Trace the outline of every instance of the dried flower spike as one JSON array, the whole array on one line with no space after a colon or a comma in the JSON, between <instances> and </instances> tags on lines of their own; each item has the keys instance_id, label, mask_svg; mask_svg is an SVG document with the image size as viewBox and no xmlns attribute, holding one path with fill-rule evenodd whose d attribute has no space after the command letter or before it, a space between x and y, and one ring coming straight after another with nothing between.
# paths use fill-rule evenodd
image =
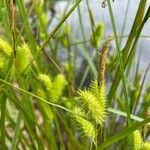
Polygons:
<instances>
[{"instance_id":1,"label":"dried flower spike","mask_svg":"<svg viewBox=\"0 0 150 150\"><path fill-rule=\"evenodd\" d=\"M105 79L105 69L107 56L110 44L110 43L112 39L112 38L113 37L109 36L108 40L105 42L103 47L102 50L99 60L99 68L98 72L99 70L98 75L98 87L100 88L102 85Z\"/></svg>"},{"instance_id":2,"label":"dried flower spike","mask_svg":"<svg viewBox=\"0 0 150 150\"><path fill-rule=\"evenodd\" d=\"M13 33L14 29L14 15L15 9L14 5L13 0L10 0L9 7L10 14L9 18L10 22L10 29Z\"/></svg>"}]
</instances>

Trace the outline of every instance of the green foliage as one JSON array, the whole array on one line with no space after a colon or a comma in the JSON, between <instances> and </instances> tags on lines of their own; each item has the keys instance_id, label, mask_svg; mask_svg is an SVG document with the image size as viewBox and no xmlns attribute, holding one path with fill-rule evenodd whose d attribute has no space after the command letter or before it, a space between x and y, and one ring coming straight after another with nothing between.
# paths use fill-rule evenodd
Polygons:
<instances>
[{"instance_id":1,"label":"green foliage","mask_svg":"<svg viewBox=\"0 0 150 150\"><path fill-rule=\"evenodd\" d=\"M121 33L119 33L116 24L114 16L112 7L113 3L109 0L101 2L107 4L114 37L112 38L105 36L105 22L99 22L95 24L96 21L94 12L88 0L79 5L82 0L70 1L66 1L64 12L57 13L57 9L56 0L45 1L41 0L36 1L34 0L25 1L21 0L14 1L0 0L0 116L0 149L49 149L56 150L60 149L64 150L105 149L115 149L150 150L149 135L150 131L149 127L150 123L150 93L149 78L147 79L150 64L147 68L145 72L140 70L140 54L136 59L136 52L138 48L138 38L149 39L149 36L142 36L141 32L150 17L147 0L140 0L138 4L138 8L135 16L131 30L128 36L125 32L128 15L128 9L130 5L130 1L128 1L126 12ZM79 28L74 33L74 24L70 24L70 21L66 21L69 17L74 19L72 13L78 6L78 12L74 13L79 16ZM97 59L100 53L103 59L99 63L99 69L97 69ZM90 23L91 33L88 33L85 23ZM87 21L81 18L88 12ZM82 6L87 6L84 13L81 10ZM114 40L115 45L110 45L110 40ZM118 6L119 10L123 6ZM126 36L127 40L122 39ZM98 49L103 46L102 50ZM106 44L102 45L103 41ZM108 58L106 57L108 51Z\"/></svg>"},{"instance_id":2,"label":"green foliage","mask_svg":"<svg viewBox=\"0 0 150 150\"><path fill-rule=\"evenodd\" d=\"M69 45L69 40L68 42L69 38L69 37L71 33L71 26L68 24L64 24L61 29L58 33L58 39L60 42L64 47L68 47Z\"/></svg>"}]
</instances>

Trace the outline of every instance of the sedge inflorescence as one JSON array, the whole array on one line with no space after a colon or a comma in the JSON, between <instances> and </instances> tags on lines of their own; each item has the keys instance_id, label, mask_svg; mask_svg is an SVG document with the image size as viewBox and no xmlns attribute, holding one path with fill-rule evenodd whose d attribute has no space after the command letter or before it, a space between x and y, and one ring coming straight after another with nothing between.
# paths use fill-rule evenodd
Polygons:
<instances>
[{"instance_id":1,"label":"sedge inflorescence","mask_svg":"<svg viewBox=\"0 0 150 150\"><path fill-rule=\"evenodd\" d=\"M141 134L139 130L134 131L128 138L129 148L131 150L150 150L150 143L146 142L143 141Z\"/></svg>"},{"instance_id":2,"label":"sedge inflorescence","mask_svg":"<svg viewBox=\"0 0 150 150\"><path fill-rule=\"evenodd\" d=\"M79 97L80 102L79 100L80 105L79 107L81 111L79 112L83 112L84 115L82 116L86 117L89 122L85 122L81 120L81 117L75 117L81 128L83 132L87 137L94 137L93 134L90 135L89 133L93 133L98 129L97 126L103 127L104 123L106 119L107 113L107 100L106 91L105 80L106 60L110 43L110 42L112 39L110 36L107 41L104 43L99 60L99 61L98 80L94 80L91 84L90 88L88 89L78 91ZM93 128L91 126L90 130L93 129L93 131L94 132L87 132L88 129L85 127L87 127L87 123L89 123L89 126L93 125ZM82 113L78 113L79 115ZM100 30L99 32L101 33ZM84 125L84 129L83 127Z\"/></svg>"},{"instance_id":3,"label":"sedge inflorescence","mask_svg":"<svg viewBox=\"0 0 150 150\"><path fill-rule=\"evenodd\" d=\"M97 81L93 81L91 85L90 89L87 90L87 89L79 91L79 92L80 106L74 109L74 112L79 115L76 115L75 118L81 129L84 135L88 137L93 139L96 137L96 133L95 133L97 129L96 126L96 124L101 126L102 127L106 119L107 113L107 101L106 94L105 85L104 83L100 89L99 89Z\"/></svg>"},{"instance_id":4,"label":"sedge inflorescence","mask_svg":"<svg viewBox=\"0 0 150 150\"><path fill-rule=\"evenodd\" d=\"M46 91L48 94L48 98L50 98L51 102L56 103L62 95L63 91L65 88L67 84L67 82L64 76L65 75L60 74L55 77L53 81L52 80L50 76L45 74L39 74L38 78L41 82L41 83L46 90Z\"/></svg>"},{"instance_id":5,"label":"sedge inflorescence","mask_svg":"<svg viewBox=\"0 0 150 150\"><path fill-rule=\"evenodd\" d=\"M11 63L12 58L13 50L12 46L7 41L2 38L0 38L0 59L1 57L0 62L0 70L4 73L5 73L6 70L9 65L11 64L12 68L11 66L11 72L19 74L23 76L27 74L30 67L30 64L29 66L32 57L29 46L26 44L25 43L20 45L16 48L16 58ZM2 78L4 74L3 74L1 74Z\"/></svg>"}]
</instances>

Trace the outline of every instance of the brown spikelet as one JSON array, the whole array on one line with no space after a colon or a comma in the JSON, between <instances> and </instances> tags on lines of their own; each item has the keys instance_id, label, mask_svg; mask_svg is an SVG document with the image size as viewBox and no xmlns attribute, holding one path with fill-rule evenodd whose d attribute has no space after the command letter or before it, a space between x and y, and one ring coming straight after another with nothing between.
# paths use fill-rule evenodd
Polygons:
<instances>
[{"instance_id":1,"label":"brown spikelet","mask_svg":"<svg viewBox=\"0 0 150 150\"><path fill-rule=\"evenodd\" d=\"M14 5L13 0L10 0L9 5L9 10L10 16L9 17L10 25L10 29L13 33L14 29L14 17L15 9Z\"/></svg>"},{"instance_id":2,"label":"brown spikelet","mask_svg":"<svg viewBox=\"0 0 150 150\"><path fill-rule=\"evenodd\" d=\"M99 63L98 78L98 87L100 88L102 85L105 79L105 66L108 52L111 40L112 40L112 38L110 35L108 39L104 44L101 52L101 54L99 58Z\"/></svg>"}]
</instances>

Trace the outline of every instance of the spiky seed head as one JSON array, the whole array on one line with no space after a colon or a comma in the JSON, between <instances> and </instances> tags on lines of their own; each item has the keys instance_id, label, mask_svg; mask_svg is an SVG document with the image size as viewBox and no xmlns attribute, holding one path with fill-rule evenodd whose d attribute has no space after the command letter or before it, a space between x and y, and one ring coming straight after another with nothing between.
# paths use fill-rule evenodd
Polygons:
<instances>
[{"instance_id":1,"label":"spiky seed head","mask_svg":"<svg viewBox=\"0 0 150 150\"><path fill-rule=\"evenodd\" d=\"M29 70L30 66L29 66L31 58L31 53L28 45L26 44L24 44L22 45L17 48L16 55L15 65L18 73L22 75L25 75Z\"/></svg>"},{"instance_id":2,"label":"spiky seed head","mask_svg":"<svg viewBox=\"0 0 150 150\"><path fill-rule=\"evenodd\" d=\"M0 39L0 53L6 57L9 57L10 56L12 52L12 48L8 42L1 38Z\"/></svg>"},{"instance_id":3,"label":"spiky seed head","mask_svg":"<svg viewBox=\"0 0 150 150\"><path fill-rule=\"evenodd\" d=\"M101 99L99 99L90 92L90 91L85 90L83 91L82 91L78 94L80 94L80 97L83 103L84 104L88 107L90 114L91 112L92 117L96 122L97 123L101 125L102 126L104 121L106 117L106 108L105 103L102 102Z\"/></svg>"},{"instance_id":4,"label":"spiky seed head","mask_svg":"<svg viewBox=\"0 0 150 150\"><path fill-rule=\"evenodd\" d=\"M132 133L134 134L132 134L128 137L129 149L132 150L140 150L141 147L143 142L140 131L138 130L137 130Z\"/></svg>"},{"instance_id":5,"label":"spiky seed head","mask_svg":"<svg viewBox=\"0 0 150 150\"><path fill-rule=\"evenodd\" d=\"M51 92L52 88L52 83L51 79L48 75L44 74L39 74L38 78L41 82L44 87L45 87L48 92Z\"/></svg>"},{"instance_id":6,"label":"spiky seed head","mask_svg":"<svg viewBox=\"0 0 150 150\"><path fill-rule=\"evenodd\" d=\"M94 140L96 136L96 131L94 125L89 121L83 118L82 119L82 115L83 117L87 116L85 114L81 109L82 108L76 107L74 109L75 115L76 113L75 118L76 120L85 136Z\"/></svg>"},{"instance_id":7,"label":"spiky seed head","mask_svg":"<svg viewBox=\"0 0 150 150\"><path fill-rule=\"evenodd\" d=\"M51 99L53 102L57 102L60 96L62 95L63 91L65 88L67 84L67 82L64 76L65 75L59 74L59 76L58 74L54 80L52 87L53 87L50 92L51 94Z\"/></svg>"},{"instance_id":8,"label":"spiky seed head","mask_svg":"<svg viewBox=\"0 0 150 150\"><path fill-rule=\"evenodd\" d=\"M144 142L146 143L143 143L140 149L141 150L150 150L150 143L148 142Z\"/></svg>"}]
</instances>

